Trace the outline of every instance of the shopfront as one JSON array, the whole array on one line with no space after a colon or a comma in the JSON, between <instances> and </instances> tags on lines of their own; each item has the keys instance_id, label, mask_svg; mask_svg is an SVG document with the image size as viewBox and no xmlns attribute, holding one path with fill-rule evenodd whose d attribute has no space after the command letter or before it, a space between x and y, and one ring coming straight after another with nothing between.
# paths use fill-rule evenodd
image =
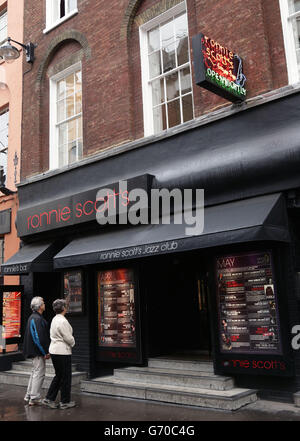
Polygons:
<instances>
[{"instance_id":1,"label":"shopfront","mask_svg":"<svg viewBox=\"0 0 300 441\"><path fill-rule=\"evenodd\" d=\"M69 316L75 335L74 361L92 377L121 365L146 365L149 357L184 351L205 351L214 363L215 372L236 376L236 381L257 388L270 387L296 392L299 373L296 368L298 353L291 348L291 329L298 319L298 302L294 277L297 270L298 243L296 221L298 210L295 197L300 186L296 161L290 161L292 154L299 157L299 146L293 128L298 122L296 116L300 106L299 94L293 94L238 113L229 113L226 117L207 124L191 124L181 132L140 145L135 143L123 154L86 162L62 172L53 172L20 184L19 189L20 206L17 219L18 233L24 243L22 249L1 267L4 274L20 274L24 292L25 309L24 320L29 313L29 305L32 295L42 295L46 300L48 319L52 318L51 303L57 297L65 297L69 304ZM154 189L204 189L204 230L199 234L186 235L187 222L178 225L172 216L170 223L133 225L117 222L100 225L97 219L99 189L113 188L116 206L126 199L119 186L125 180L129 189L141 188L147 195ZM148 204L138 209L147 212L151 208ZM287 143L290 154L285 153Z\"/></svg>"}]
</instances>

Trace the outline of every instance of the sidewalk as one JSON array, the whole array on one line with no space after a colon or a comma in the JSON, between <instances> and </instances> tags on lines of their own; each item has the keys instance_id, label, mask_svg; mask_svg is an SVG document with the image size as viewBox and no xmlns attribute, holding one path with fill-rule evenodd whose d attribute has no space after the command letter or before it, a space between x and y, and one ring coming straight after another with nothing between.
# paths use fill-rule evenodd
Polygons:
<instances>
[{"instance_id":1,"label":"sidewalk","mask_svg":"<svg viewBox=\"0 0 300 441\"><path fill-rule=\"evenodd\" d=\"M239 410L234 412L174 405L137 400L83 395L78 391L72 395L72 399L76 401L77 407L67 410L51 409L40 406L30 407L23 402L26 388L21 386L15 386L0 384L0 421L107 421L157 421L179 422L196 421L300 421L300 409L291 404L266 401L260 400Z\"/></svg>"}]
</instances>

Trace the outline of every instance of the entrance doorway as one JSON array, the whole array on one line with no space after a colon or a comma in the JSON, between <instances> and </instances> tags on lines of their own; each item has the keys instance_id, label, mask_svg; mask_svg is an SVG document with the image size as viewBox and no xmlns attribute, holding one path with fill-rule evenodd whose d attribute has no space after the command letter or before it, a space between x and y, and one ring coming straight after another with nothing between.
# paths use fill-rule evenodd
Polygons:
<instances>
[{"instance_id":1,"label":"entrance doorway","mask_svg":"<svg viewBox=\"0 0 300 441\"><path fill-rule=\"evenodd\" d=\"M204 353L209 356L211 351L211 343L208 300L210 295L207 268L195 254L189 256L185 255L180 257L165 256L147 264L145 286L147 297L147 349L148 357L171 354L177 352L195 352Z\"/></svg>"},{"instance_id":2,"label":"entrance doorway","mask_svg":"<svg viewBox=\"0 0 300 441\"><path fill-rule=\"evenodd\" d=\"M55 315L52 306L53 301L61 297L62 284L61 279L61 273L53 272L34 273L34 288L33 290L34 296L39 296L43 298L45 303L45 311L43 315L49 324L52 320Z\"/></svg>"}]
</instances>

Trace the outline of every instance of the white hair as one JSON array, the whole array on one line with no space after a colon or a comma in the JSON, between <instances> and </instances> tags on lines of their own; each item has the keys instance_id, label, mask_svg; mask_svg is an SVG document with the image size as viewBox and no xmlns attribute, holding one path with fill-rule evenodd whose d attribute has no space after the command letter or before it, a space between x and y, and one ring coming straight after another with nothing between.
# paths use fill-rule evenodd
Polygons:
<instances>
[{"instance_id":1,"label":"white hair","mask_svg":"<svg viewBox=\"0 0 300 441\"><path fill-rule=\"evenodd\" d=\"M44 302L43 298L38 296L32 298L30 308L31 306L32 311L38 311Z\"/></svg>"}]
</instances>

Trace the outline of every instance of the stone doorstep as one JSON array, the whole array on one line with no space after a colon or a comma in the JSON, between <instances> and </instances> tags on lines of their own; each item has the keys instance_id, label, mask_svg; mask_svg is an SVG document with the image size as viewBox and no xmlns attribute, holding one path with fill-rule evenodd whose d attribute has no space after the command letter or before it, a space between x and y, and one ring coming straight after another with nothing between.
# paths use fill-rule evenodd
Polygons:
<instances>
[{"instance_id":1,"label":"stone doorstep","mask_svg":"<svg viewBox=\"0 0 300 441\"><path fill-rule=\"evenodd\" d=\"M0 372L0 383L18 385L23 386L27 386L30 375L30 373L22 372L15 370ZM80 384L80 381L86 379L86 373L82 372L72 372L72 385ZM50 386L53 376L53 375L46 373L45 378L43 385L43 388L47 388Z\"/></svg>"},{"instance_id":2,"label":"stone doorstep","mask_svg":"<svg viewBox=\"0 0 300 441\"><path fill-rule=\"evenodd\" d=\"M185 360L183 359L161 358L150 358L148 361L148 367L159 368L164 368L181 369L194 371L214 373L213 363L208 361Z\"/></svg>"},{"instance_id":3,"label":"stone doorstep","mask_svg":"<svg viewBox=\"0 0 300 441\"><path fill-rule=\"evenodd\" d=\"M205 372L202 376L200 372L176 370L175 369L147 368L134 368L130 367L128 368L114 369L114 375L116 378L129 379L133 377L136 382L150 383L172 385L184 386L188 387L191 386L207 389L226 390L234 387L233 378L213 375L209 376Z\"/></svg>"},{"instance_id":4,"label":"stone doorstep","mask_svg":"<svg viewBox=\"0 0 300 441\"><path fill-rule=\"evenodd\" d=\"M32 366L32 362L29 360L24 360L26 361L21 361L12 363L12 370L16 371L18 370L22 372L29 373L31 372ZM46 373L53 374L54 376L55 371L52 362L46 362ZM72 364L72 372L76 372L77 370L77 366L76 364Z\"/></svg>"},{"instance_id":5,"label":"stone doorstep","mask_svg":"<svg viewBox=\"0 0 300 441\"><path fill-rule=\"evenodd\" d=\"M205 389L174 386L161 385L146 383L122 382L117 380L112 376L81 382L81 392L103 395L117 396L121 397L166 402L177 404L190 405L200 407L207 407L225 410L236 410L245 405L255 402L257 399L256 390L235 388L228 391L214 391Z\"/></svg>"}]
</instances>

